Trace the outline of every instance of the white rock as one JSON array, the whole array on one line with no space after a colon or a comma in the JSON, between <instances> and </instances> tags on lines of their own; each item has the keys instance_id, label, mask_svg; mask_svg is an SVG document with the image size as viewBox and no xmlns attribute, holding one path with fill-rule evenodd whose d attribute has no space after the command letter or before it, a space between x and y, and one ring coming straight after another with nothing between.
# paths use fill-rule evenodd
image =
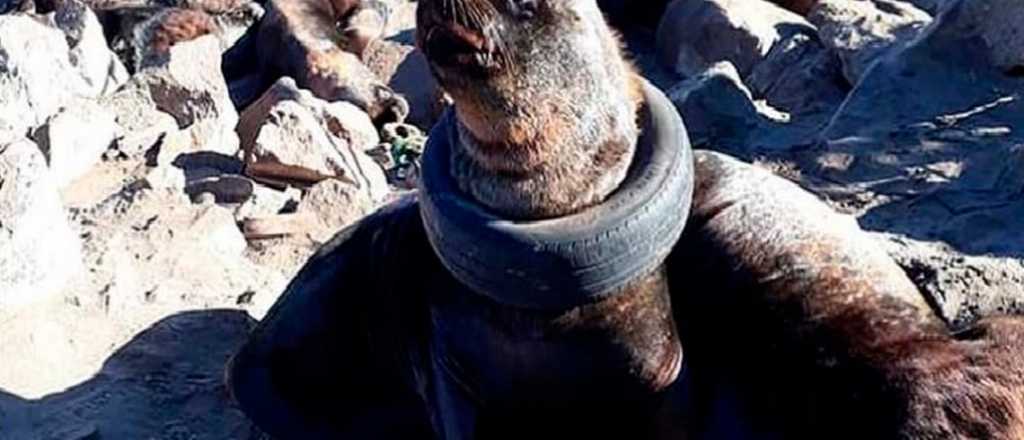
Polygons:
<instances>
[{"instance_id":1,"label":"white rock","mask_svg":"<svg viewBox=\"0 0 1024 440\"><path fill-rule=\"evenodd\" d=\"M120 132L120 128L115 121L115 116L104 108L90 101L81 101L63 109L47 120L45 124L34 132L33 137L46 157L48 162L54 184L62 188L87 172L93 166L100 161L102 155L111 145Z\"/></svg>"},{"instance_id":2,"label":"white rock","mask_svg":"<svg viewBox=\"0 0 1024 440\"><path fill-rule=\"evenodd\" d=\"M39 125L77 95L86 96L89 88L69 59L69 49L64 33L54 28L50 27L27 15L1 15L0 20L0 113L9 129L22 133Z\"/></svg>"},{"instance_id":3,"label":"white rock","mask_svg":"<svg viewBox=\"0 0 1024 440\"><path fill-rule=\"evenodd\" d=\"M139 72L120 90L104 102L118 114L118 122L125 128L126 137L118 142L118 148L129 155L139 155L167 138L177 138L167 143L177 152L212 151L233 156L238 150L238 137L235 130L238 120L238 114L228 94L228 89L221 72L219 42L214 36L205 36L195 40L178 44L171 48L170 56L161 63L147 66Z\"/></svg>"},{"instance_id":4,"label":"white rock","mask_svg":"<svg viewBox=\"0 0 1024 440\"><path fill-rule=\"evenodd\" d=\"M375 126L366 113L353 104L343 101L327 102L323 107L323 116L326 127L331 134L346 141L354 150L365 152L377 146L380 142L380 136Z\"/></svg>"},{"instance_id":5,"label":"white rock","mask_svg":"<svg viewBox=\"0 0 1024 440\"><path fill-rule=\"evenodd\" d=\"M750 87L755 96L765 99L772 106L794 114L823 113L831 114L842 102L851 87L842 74L841 63L837 56L826 48L814 34L798 33L777 42L763 61L755 67L746 82Z\"/></svg>"},{"instance_id":6,"label":"white rock","mask_svg":"<svg viewBox=\"0 0 1024 440\"><path fill-rule=\"evenodd\" d=\"M355 188L372 203L382 201L389 191L383 170L362 150L374 138L369 135L351 135L369 129L368 116L360 111L337 111L347 107L327 103L313 96L310 92L298 89L292 79L284 78L276 83L268 92L243 113L238 129L247 164L246 172L255 177L307 183L314 183L330 178L340 179ZM357 141L362 145L352 145Z\"/></svg>"},{"instance_id":7,"label":"white rock","mask_svg":"<svg viewBox=\"0 0 1024 440\"><path fill-rule=\"evenodd\" d=\"M72 65L76 67L87 85L87 92L91 96L98 96L112 92L129 78L127 70L115 53L107 45L104 30L96 16L86 4L78 0L62 0L55 2L57 10L46 17L53 26L62 30L66 35L70 47L69 58Z\"/></svg>"},{"instance_id":8,"label":"white rock","mask_svg":"<svg viewBox=\"0 0 1024 440\"><path fill-rule=\"evenodd\" d=\"M317 231L310 231L311 238L319 242L326 242L341 229L355 222L371 212L374 208L354 187L333 179L328 179L313 186L298 205L297 214L313 214L319 221L320 226Z\"/></svg>"},{"instance_id":9,"label":"white rock","mask_svg":"<svg viewBox=\"0 0 1024 440\"><path fill-rule=\"evenodd\" d=\"M836 52L842 61L844 74L851 84L856 84L867 69L881 56L894 47L906 43L915 37L932 19L929 14L904 1L898 0L820 0L807 17L809 21L818 27L819 34L826 46Z\"/></svg>"},{"instance_id":10,"label":"white rock","mask_svg":"<svg viewBox=\"0 0 1024 440\"><path fill-rule=\"evenodd\" d=\"M1007 74L1013 66L1024 65L1024 32L1012 29L1013 17L1023 18L1024 9L1016 0L951 0L942 13L912 42L885 55L866 73L824 130L824 138L836 140L853 136L872 137L888 134L911 126L957 128L1009 127L1012 133L1024 132L1024 101L1019 96L1024 87L1020 79Z\"/></svg>"},{"instance_id":11,"label":"white rock","mask_svg":"<svg viewBox=\"0 0 1024 440\"><path fill-rule=\"evenodd\" d=\"M682 82L670 89L667 94L681 114L692 141L697 145L712 145L716 148L728 148L746 145L748 136L752 135L756 129L764 124L787 122L788 115L781 113L762 102L756 102L749 90L740 78L736 69L730 62L720 62L698 75Z\"/></svg>"},{"instance_id":12,"label":"white rock","mask_svg":"<svg viewBox=\"0 0 1024 440\"><path fill-rule=\"evenodd\" d=\"M777 41L794 31L813 29L802 17L764 0L675 0L668 7L657 30L657 49L660 60L668 68L685 77L695 76L719 61L727 61L733 64L743 78L765 57Z\"/></svg>"},{"instance_id":13,"label":"white rock","mask_svg":"<svg viewBox=\"0 0 1024 440\"><path fill-rule=\"evenodd\" d=\"M0 144L0 309L10 310L59 294L69 279L78 273L82 267L80 239L70 227L56 187L51 179L42 154L36 145L26 140L17 140L11 143Z\"/></svg>"}]
</instances>

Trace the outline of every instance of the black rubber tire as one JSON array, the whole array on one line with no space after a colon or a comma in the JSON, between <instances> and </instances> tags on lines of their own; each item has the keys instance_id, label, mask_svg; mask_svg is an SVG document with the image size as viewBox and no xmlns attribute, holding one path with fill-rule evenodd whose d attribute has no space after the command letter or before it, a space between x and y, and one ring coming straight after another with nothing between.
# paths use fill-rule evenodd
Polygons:
<instances>
[{"instance_id":1,"label":"black rubber tire","mask_svg":"<svg viewBox=\"0 0 1024 440\"><path fill-rule=\"evenodd\" d=\"M681 234L689 212L693 188L693 160L691 148L683 123L673 104L653 85L644 83L646 109L634 161L623 184L603 203L570 216L536 221L515 221L499 218L461 193L449 172L450 142L457 141L455 115L450 109L432 131L424 155L420 186L421 214L430 242L439 258L452 275L469 288L504 304L533 309L564 309L592 302L662 264Z\"/></svg>"}]
</instances>

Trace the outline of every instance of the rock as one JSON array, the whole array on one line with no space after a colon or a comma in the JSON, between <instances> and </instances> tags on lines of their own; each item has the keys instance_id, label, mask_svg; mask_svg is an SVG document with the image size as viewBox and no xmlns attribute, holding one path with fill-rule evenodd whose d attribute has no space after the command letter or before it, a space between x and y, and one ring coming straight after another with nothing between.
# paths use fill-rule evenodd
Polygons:
<instances>
[{"instance_id":1,"label":"rock","mask_svg":"<svg viewBox=\"0 0 1024 440\"><path fill-rule=\"evenodd\" d=\"M385 40L380 40L370 44L363 56L364 61L377 77L382 78L392 90L402 96L409 103L409 113L406 121L423 129L429 129L435 124L443 111L446 103L445 95L431 73L425 57L414 45Z\"/></svg>"},{"instance_id":2,"label":"rock","mask_svg":"<svg viewBox=\"0 0 1024 440\"><path fill-rule=\"evenodd\" d=\"M211 36L205 36L192 41L178 44L170 48L170 53L166 63L145 66L139 73L150 90L151 95L158 109L174 116L180 128L188 127L200 119L219 119L226 125L232 127L237 123L237 114L229 95L227 85L221 73L220 50L217 40Z\"/></svg>"},{"instance_id":3,"label":"rock","mask_svg":"<svg viewBox=\"0 0 1024 440\"><path fill-rule=\"evenodd\" d=\"M68 293L84 307L117 314L144 307L154 307L180 310L184 307L207 306L235 306L239 295L251 291L267 295L279 293L284 281L275 272L262 270L245 258L246 243L230 209L212 204L192 204L184 192L158 188L149 189L142 185L131 185L126 189L93 208L73 210L73 219L88 238L85 243L85 260L90 270L89 276Z\"/></svg>"},{"instance_id":4,"label":"rock","mask_svg":"<svg viewBox=\"0 0 1024 440\"><path fill-rule=\"evenodd\" d=\"M173 116L158 109L151 95L148 87L144 87L141 81L133 79L127 86L108 96L100 99L100 104L115 114L116 121L123 129L122 136L116 140L115 146L117 150L129 156L136 156L140 155L159 143L170 133L178 130L178 124Z\"/></svg>"},{"instance_id":5,"label":"rock","mask_svg":"<svg viewBox=\"0 0 1024 440\"><path fill-rule=\"evenodd\" d=\"M670 69L685 77L695 76L720 61L731 61L743 78L747 76L755 66L761 62L776 42L795 32L814 30L803 18L763 0L674 0L669 6L657 30L657 50L661 62Z\"/></svg>"},{"instance_id":6,"label":"rock","mask_svg":"<svg viewBox=\"0 0 1024 440\"><path fill-rule=\"evenodd\" d=\"M833 118L824 135L826 139L835 140L853 136L870 137L887 136L899 131L916 130L934 131L955 128L969 130L982 127L1007 126L1012 128L1009 139L1019 138L1018 134L1024 131L1024 105L1018 97L1024 86L1021 79L1006 74L1008 67L1020 62L1019 58L1024 56L1022 33L1011 31L1006 18L1022 13L1018 3L1012 0L983 2L955 0L950 2L944 12L911 43L905 47L889 52L863 77ZM1006 31L1006 37L996 37L993 29Z\"/></svg>"},{"instance_id":7,"label":"rock","mask_svg":"<svg viewBox=\"0 0 1024 440\"><path fill-rule=\"evenodd\" d=\"M136 74L123 88L104 102L118 114L118 121L126 129L126 138L118 142L118 149L131 156L141 154L160 142L167 143L164 149L179 154L184 152L209 151L232 155L238 151L238 137L234 130L239 118L229 95L227 86L220 71L220 51L217 40L210 35L195 40L173 46L165 63L149 65ZM179 137L172 142L167 141L168 136Z\"/></svg>"},{"instance_id":8,"label":"rock","mask_svg":"<svg viewBox=\"0 0 1024 440\"><path fill-rule=\"evenodd\" d=\"M330 102L323 106L322 111L327 130L334 136L346 141L354 150L364 152L371 149L380 143L380 135L367 114L354 105L344 102Z\"/></svg>"},{"instance_id":9,"label":"rock","mask_svg":"<svg viewBox=\"0 0 1024 440\"><path fill-rule=\"evenodd\" d=\"M252 195L244 202L236 208L235 213L236 220L244 220L250 218L266 217L294 211L302 197L300 190L290 187L284 190L280 190L256 183L255 182Z\"/></svg>"},{"instance_id":10,"label":"rock","mask_svg":"<svg viewBox=\"0 0 1024 440\"><path fill-rule=\"evenodd\" d=\"M266 13L255 32L255 47L262 71L293 78L300 88L309 90L320 99L332 102L340 100L350 102L369 114L373 120L380 123L404 120L409 111L409 105L370 71L356 54L345 50L336 41L326 44L321 35L305 23L323 20L322 11L301 7L300 3L287 0L270 0L265 3ZM331 17L336 21L346 17Z\"/></svg>"},{"instance_id":11,"label":"rock","mask_svg":"<svg viewBox=\"0 0 1024 440\"><path fill-rule=\"evenodd\" d=\"M168 164L161 164L150 169L143 179L144 187L150 189L168 189L178 191L185 191L188 184L185 171L178 167Z\"/></svg>"},{"instance_id":12,"label":"rock","mask_svg":"<svg viewBox=\"0 0 1024 440\"><path fill-rule=\"evenodd\" d=\"M323 237L325 228L323 224L315 213L291 214L279 214L247 218L242 221L242 227L245 237L250 240L264 240L303 235L311 236L316 235L322 239L316 241L324 244Z\"/></svg>"},{"instance_id":13,"label":"rock","mask_svg":"<svg viewBox=\"0 0 1024 440\"><path fill-rule=\"evenodd\" d=\"M201 194L213 194L215 203L222 204L240 204L245 202L254 195L255 185L251 180L241 176L224 175L222 176L200 179L189 183L185 190L195 201Z\"/></svg>"},{"instance_id":14,"label":"rock","mask_svg":"<svg viewBox=\"0 0 1024 440\"><path fill-rule=\"evenodd\" d=\"M107 44L103 28L93 11L81 0L57 0L55 12L47 16L51 25L62 30L65 34L70 48L69 59L72 65L76 67L86 83L89 96L98 96L111 93L128 79L129 75L125 67L114 52L110 50Z\"/></svg>"},{"instance_id":15,"label":"rock","mask_svg":"<svg viewBox=\"0 0 1024 440\"><path fill-rule=\"evenodd\" d=\"M387 4L381 1L363 1L358 3L353 11L349 11L339 24L344 37L341 41L341 47L345 50L363 57L366 48L371 42L381 39L386 31L388 21L392 8Z\"/></svg>"},{"instance_id":16,"label":"rock","mask_svg":"<svg viewBox=\"0 0 1024 440\"><path fill-rule=\"evenodd\" d=\"M77 95L88 95L89 86L71 63L67 41L63 33L40 22L31 16L18 14L0 16L0 71L0 115L4 115L0 124L0 130L5 125L12 131L23 133L43 123L47 117L55 113Z\"/></svg>"},{"instance_id":17,"label":"rock","mask_svg":"<svg viewBox=\"0 0 1024 440\"><path fill-rule=\"evenodd\" d=\"M331 179L315 184L303 198L297 208L297 214L310 214L318 220L318 227L313 231L308 231L314 240L320 242L326 242L341 229L353 223L373 211L377 206L369 199L359 193L358 189L339 181Z\"/></svg>"},{"instance_id":18,"label":"rock","mask_svg":"<svg viewBox=\"0 0 1024 440\"><path fill-rule=\"evenodd\" d=\"M893 235L886 235L883 241L888 251L929 299L943 318L955 328L964 328L981 317L1008 314L1024 314L1024 260L966 255L943 243L919 241Z\"/></svg>"},{"instance_id":19,"label":"rock","mask_svg":"<svg viewBox=\"0 0 1024 440\"><path fill-rule=\"evenodd\" d=\"M816 35L800 32L783 39L776 43L762 62L757 65L747 79L754 96L765 99L771 106L795 115L834 113L845 98L851 87L843 76L839 58L825 47Z\"/></svg>"},{"instance_id":20,"label":"rock","mask_svg":"<svg viewBox=\"0 0 1024 440\"><path fill-rule=\"evenodd\" d=\"M763 103L755 103L750 92L739 77L735 67L730 62L720 62L697 76L679 83L666 93L681 113L689 135L695 145L713 145L717 148L730 149L742 148L748 144L748 139L761 125L787 121L787 117Z\"/></svg>"},{"instance_id":21,"label":"rock","mask_svg":"<svg viewBox=\"0 0 1024 440\"><path fill-rule=\"evenodd\" d=\"M63 109L48 119L46 123L34 132L33 137L47 160L54 184L62 188L87 172L101 160L102 155L111 145L120 132L120 127L116 124L114 115L93 102L84 100Z\"/></svg>"},{"instance_id":22,"label":"rock","mask_svg":"<svg viewBox=\"0 0 1024 440\"><path fill-rule=\"evenodd\" d=\"M82 269L81 243L69 225L57 188L52 180L43 155L35 144L23 139L11 141L0 140L0 309L9 312L59 294L69 280Z\"/></svg>"},{"instance_id":23,"label":"rock","mask_svg":"<svg viewBox=\"0 0 1024 440\"><path fill-rule=\"evenodd\" d=\"M909 41L919 33L923 27L931 22L931 15L902 0L820 0L808 16L808 20L818 27L818 32L826 46L837 53L842 61L844 74L851 84L856 84L867 69L881 56L894 47Z\"/></svg>"},{"instance_id":24,"label":"rock","mask_svg":"<svg viewBox=\"0 0 1024 440\"><path fill-rule=\"evenodd\" d=\"M24 13L0 16L0 59L3 65L0 69L0 114L6 115L0 125L19 132L24 132L39 125L62 107L79 98L94 98L110 92L127 79L127 72L106 45L100 25L90 10L77 0L59 0L55 12L42 16L32 13Z\"/></svg>"},{"instance_id":25,"label":"rock","mask_svg":"<svg viewBox=\"0 0 1024 440\"><path fill-rule=\"evenodd\" d=\"M134 72L144 65L165 58L170 47L178 43L190 41L206 35L211 35L217 39L222 50L227 50L243 37L249 27L258 22L264 11L259 3L247 0L217 1L119 1L87 0L106 18L113 46Z\"/></svg>"},{"instance_id":26,"label":"rock","mask_svg":"<svg viewBox=\"0 0 1024 440\"><path fill-rule=\"evenodd\" d=\"M135 71L142 70L147 66L165 63L171 49L178 44L187 43L205 36L210 36L216 41L216 35L219 30L218 26L213 17L205 12L197 10L171 7L157 10L150 14L146 14L140 22L127 28L130 32L127 42L131 51L129 58Z\"/></svg>"},{"instance_id":27,"label":"rock","mask_svg":"<svg viewBox=\"0 0 1024 440\"><path fill-rule=\"evenodd\" d=\"M308 91L298 89L293 80L283 77L267 93L243 113L238 129L245 153L246 173L258 179L267 178L310 184L329 178L341 179L358 189L363 196L375 201L383 200L389 190L382 170L363 151L369 148L365 145L352 145L354 141L365 140L359 136L344 137L348 133L357 133L360 127L365 127L368 116L357 112L332 110L331 106L348 105L344 103L327 103L315 97Z\"/></svg>"}]
</instances>

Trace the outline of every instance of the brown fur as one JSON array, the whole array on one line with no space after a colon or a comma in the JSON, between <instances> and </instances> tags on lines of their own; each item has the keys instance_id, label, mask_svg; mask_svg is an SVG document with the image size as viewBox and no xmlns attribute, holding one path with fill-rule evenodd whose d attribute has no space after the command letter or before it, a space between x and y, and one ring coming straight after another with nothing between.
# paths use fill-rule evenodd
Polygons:
<instances>
[{"instance_id":1,"label":"brown fur","mask_svg":"<svg viewBox=\"0 0 1024 440\"><path fill-rule=\"evenodd\" d=\"M670 276L692 281L673 288L674 306L690 364L689 380L694 384L697 411L691 418L706 425L694 430L702 438L722 437L729 424L742 419L752 432L774 432L781 438L918 439L1019 438L1024 422L1024 318L1002 318L980 323L973 331L954 337L930 309L916 289L887 255L871 245L853 221L834 213L808 193L766 172L713 153L698 153L694 213L670 265ZM728 404L710 408L707 404L723 398Z\"/></svg>"},{"instance_id":2,"label":"brown fur","mask_svg":"<svg viewBox=\"0 0 1024 440\"><path fill-rule=\"evenodd\" d=\"M624 58L618 36L606 25L594 2L575 0L562 2L540 1L535 16L525 21L515 17L507 2L494 0L422 1L418 10L417 43L426 55L439 82L454 99L461 139L456 148L453 172L461 187L488 207L507 216L517 218L543 218L569 214L601 202L622 181L638 135L636 117L639 101L639 80L631 64ZM473 54L459 53L459 45L475 47L488 65L474 65Z\"/></svg>"},{"instance_id":3,"label":"brown fur","mask_svg":"<svg viewBox=\"0 0 1024 440\"><path fill-rule=\"evenodd\" d=\"M713 154L699 153L693 215L666 271L674 311L689 362L684 406L689 411L685 428L688 438L885 439L1020 438L1024 427L1024 320L1008 318L980 323L977 332L955 338L892 259L871 244L853 220L835 214L812 195L768 173ZM534 219L569 214L603 200L616 185L636 139L635 116L635 78L613 35L600 20L589 21L592 2L539 2L540 12L530 21L515 21L504 2L486 0L422 1L417 38L442 86L453 96L460 132L451 171L465 192L495 211L509 217ZM522 324L537 319L532 312L496 305L492 311L441 304L438 322L462 328L456 334L484 334L472 344L495 344L475 354L495 357L495 362L531 360L544 364L558 356L528 344L510 353L509 347L531 339L532 332ZM628 335L636 309L595 307L596 315L570 310L588 332L599 332L595 324L606 320ZM519 375L564 373L557 361L549 369L504 369L487 362L471 383L497 383ZM616 293L622 298L642 296L666 280L660 271L647 280ZM530 389L528 377L517 388L537 404L558 395L549 389ZM622 333L602 336L637 349L641 357L654 353L643 339L616 339ZM597 36L599 53L590 53L578 35ZM480 360L455 350L451 354L469 366ZM556 339L561 350L574 350L573 339ZM524 420L513 405L509 418ZM587 119L592 113L611 110L601 118ZM648 304L656 312L666 305Z\"/></svg>"},{"instance_id":4,"label":"brown fur","mask_svg":"<svg viewBox=\"0 0 1024 440\"><path fill-rule=\"evenodd\" d=\"M150 49L152 53L161 54L169 52L170 48L178 43L189 41L216 32L218 28L211 16L204 12L195 10L171 8L163 12L158 20L150 28Z\"/></svg>"},{"instance_id":5,"label":"brown fur","mask_svg":"<svg viewBox=\"0 0 1024 440\"><path fill-rule=\"evenodd\" d=\"M288 76L294 78L300 87L308 89L319 98L327 100L346 100L367 111L377 121L403 120L408 113L408 104L370 71L360 60L358 52L338 27L338 21L348 19L362 4L356 0L271 0L267 2L267 11L256 32L256 51L261 69L272 76ZM366 46L363 42L354 44L360 47Z\"/></svg>"}]
</instances>

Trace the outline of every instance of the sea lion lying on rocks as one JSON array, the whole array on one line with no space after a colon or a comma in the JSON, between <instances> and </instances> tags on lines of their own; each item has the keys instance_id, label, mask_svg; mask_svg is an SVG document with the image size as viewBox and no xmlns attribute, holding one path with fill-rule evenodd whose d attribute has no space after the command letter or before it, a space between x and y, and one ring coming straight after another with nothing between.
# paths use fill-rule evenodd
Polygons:
<instances>
[{"instance_id":1,"label":"sea lion lying on rocks","mask_svg":"<svg viewBox=\"0 0 1024 440\"><path fill-rule=\"evenodd\" d=\"M593 0L424 0L419 5L417 38L437 78L456 103L432 132L424 159L419 199L394 204L342 232L310 260L228 366L228 385L244 411L267 433L282 438L649 438L653 439L930 438L1021 438L1024 429L1024 320L992 317L966 332L950 333L898 266L863 234L852 219L835 213L793 183L718 153L691 151L679 116L663 95L632 72Z\"/></svg>"},{"instance_id":2,"label":"sea lion lying on rocks","mask_svg":"<svg viewBox=\"0 0 1024 440\"><path fill-rule=\"evenodd\" d=\"M380 4L369 0L270 0L265 3L266 12L261 20L225 57L225 71L229 79L260 71L264 79L261 84L268 85L282 76L292 77L300 87L311 91L315 96L328 101L343 100L357 105L379 123L404 120L408 112L408 104L365 66L360 57L367 44L383 32L386 11L372 6ZM375 26L369 17L378 17Z\"/></svg>"}]
</instances>

